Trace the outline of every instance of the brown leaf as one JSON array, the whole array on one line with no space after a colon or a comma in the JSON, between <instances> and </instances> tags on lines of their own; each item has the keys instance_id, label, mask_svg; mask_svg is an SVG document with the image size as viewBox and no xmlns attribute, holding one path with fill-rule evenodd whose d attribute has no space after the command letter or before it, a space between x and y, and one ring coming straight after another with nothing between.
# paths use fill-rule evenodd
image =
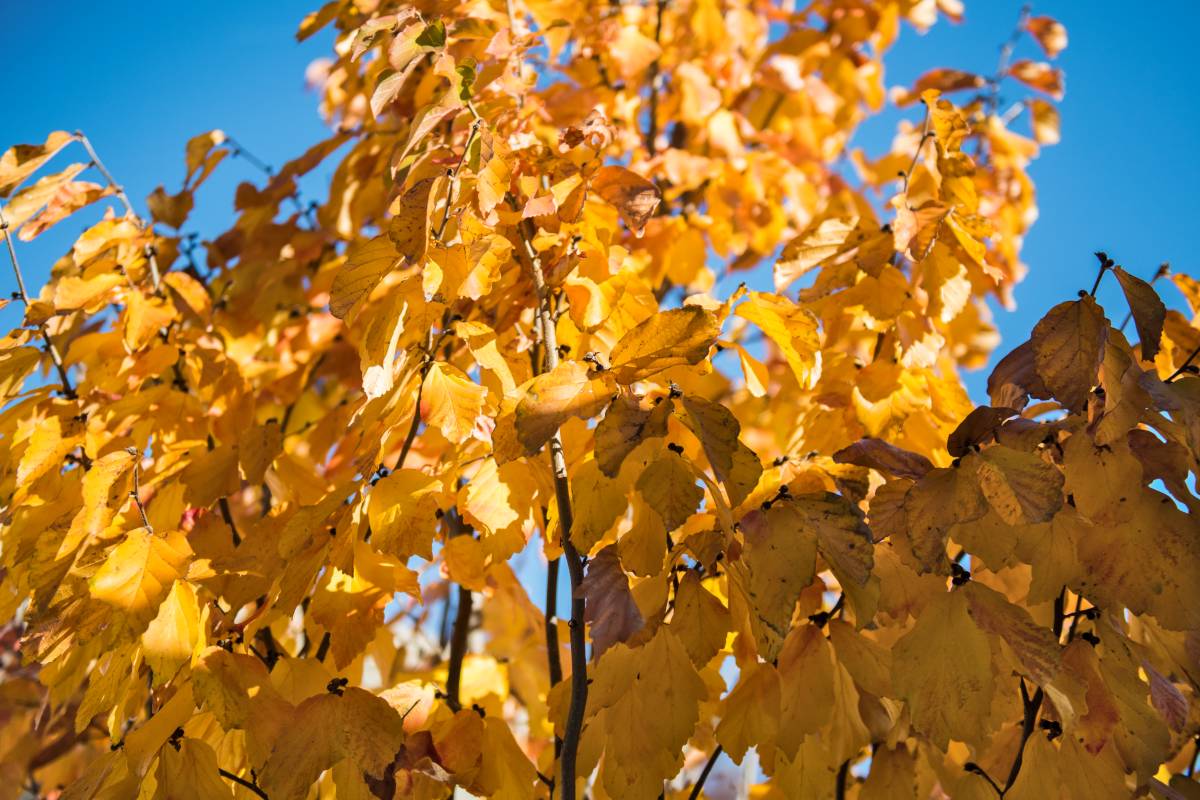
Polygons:
<instances>
[{"instance_id":1,"label":"brown leaf","mask_svg":"<svg viewBox=\"0 0 1200 800\"><path fill-rule=\"evenodd\" d=\"M1079 412L1085 408L1088 395L1097 380L1097 371L1103 355L1108 326L1102 310L1089 295L1076 300L1061 303L1050 310L1034 328L1031 341L1037 374L1057 399L1068 411Z\"/></svg>"},{"instance_id":2,"label":"brown leaf","mask_svg":"<svg viewBox=\"0 0 1200 800\"><path fill-rule=\"evenodd\" d=\"M836 463L852 464L876 470L891 476L918 479L934 467L929 460L920 454L905 450L880 439L867 437L837 451L831 456Z\"/></svg>"},{"instance_id":3,"label":"brown leaf","mask_svg":"<svg viewBox=\"0 0 1200 800\"><path fill-rule=\"evenodd\" d=\"M611 165L600 168L591 179L591 187L602 199L616 207L621 218L634 233L640 237L646 224L660 203L661 193L654 183L623 167Z\"/></svg>"},{"instance_id":4,"label":"brown leaf","mask_svg":"<svg viewBox=\"0 0 1200 800\"><path fill-rule=\"evenodd\" d=\"M645 623L630 591L628 579L621 565L615 545L608 545L588 561L586 574L581 589L586 601L586 620L590 625L590 632L593 645L592 658L598 658L613 644L626 641L643 628Z\"/></svg>"},{"instance_id":5,"label":"brown leaf","mask_svg":"<svg viewBox=\"0 0 1200 800\"><path fill-rule=\"evenodd\" d=\"M644 399L623 393L611 402L602 420L597 424L594 435L596 460L602 472L609 477L616 477L625 457L645 439L663 437L667 432L667 421L674 404L667 398L657 397L654 402L647 404Z\"/></svg>"},{"instance_id":6,"label":"brown leaf","mask_svg":"<svg viewBox=\"0 0 1200 800\"><path fill-rule=\"evenodd\" d=\"M1030 397L1046 399L1052 395L1037 372L1032 341L1027 341L1015 348L998 363L989 377L987 388L993 407L1013 407L1019 409L1024 408Z\"/></svg>"},{"instance_id":7,"label":"brown leaf","mask_svg":"<svg viewBox=\"0 0 1200 800\"><path fill-rule=\"evenodd\" d=\"M951 456L962 457L975 447L988 442L994 438L997 428L1006 420L1019 414L1016 409L1005 407L980 406L968 414L948 438L947 449Z\"/></svg>"},{"instance_id":8,"label":"brown leaf","mask_svg":"<svg viewBox=\"0 0 1200 800\"><path fill-rule=\"evenodd\" d=\"M1140 341L1141 357L1143 361L1152 361L1159 351L1166 315L1165 305L1149 283L1129 273L1119 266L1115 266L1112 270L1118 279L1130 308Z\"/></svg>"}]
</instances>

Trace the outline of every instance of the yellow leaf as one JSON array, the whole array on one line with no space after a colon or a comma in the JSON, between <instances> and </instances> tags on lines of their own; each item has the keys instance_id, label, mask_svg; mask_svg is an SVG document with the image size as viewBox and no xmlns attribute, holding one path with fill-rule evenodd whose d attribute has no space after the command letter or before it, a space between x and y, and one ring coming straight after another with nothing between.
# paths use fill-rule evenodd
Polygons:
<instances>
[{"instance_id":1,"label":"yellow leaf","mask_svg":"<svg viewBox=\"0 0 1200 800\"><path fill-rule=\"evenodd\" d=\"M813 314L784 296L750 292L745 301L738 306L734 313L758 326L763 332L780 350L802 388L811 388L820 374L820 339L817 320Z\"/></svg>"},{"instance_id":2,"label":"yellow leaf","mask_svg":"<svg viewBox=\"0 0 1200 800\"><path fill-rule=\"evenodd\" d=\"M383 699L361 689L348 686L341 695L329 693L316 695L305 700L296 709L291 723L283 729L259 775L261 787L275 800L303 800L322 772L344 758L352 759L361 771L374 778L381 778L399 750L404 739L403 724L400 714Z\"/></svg>"},{"instance_id":3,"label":"yellow leaf","mask_svg":"<svg viewBox=\"0 0 1200 800\"><path fill-rule=\"evenodd\" d=\"M442 487L441 482L415 469L400 469L382 478L371 489L368 499L368 517L372 531L372 543L380 550L403 559L416 555L426 558L432 558L432 541L436 527L435 513L438 508L438 496Z\"/></svg>"},{"instance_id":4,"label":"yellow leaf","mask_svg":"<svg viewBox=\"0 0 1200 800\"><path fill-rule=\"evenodd\" d=\"M0 351L0 398L7 400L19 393L25 380L37 366L41 356L41 351L35 347L12 347Z\"/></svg>"},{"instance_id":5,"label":"yellow leaf","mask_svg":"<svg viewBox=\"0 0 1200 800\"><path fill-rule=\"evenodd\" d=\"M988 733L987 722L992 702L993 682L990 648L987 635L976 626L970 616L966 595L960 591L951 591L938 596L922 611L913 629L898 641L893 648L893 680L897 694L908 706L914 729L927 737L932 743L945 752L950 739L974 743L982 741Z\"/></svg>"},{"instance_id":6,"label":"yellow leaf","mask_svg":"<svg viewBox=\"0 0 1200 800\"><path fill-rule=\"evenodd\" d=\"M346 261L336 275L330 294L330 312L333 316L344 319L353 306L362 298L369 295L382 278L401 262L400 253L389 237L381 235L352 246L347 254Z\"/></svg>"},{"instance_id":7,"label":"yellow leaf","mask_svg":"<svg viewBox=\"0 0 1200 800\"><path fill-rule=\"evenodd\" d=\"M828 721L833 710L835 699L834 662L832 649L820 629L813 625L799 625L789 633L778 657L778 669L781 685L781 701L778 746L784 757L790 760L796 756L805 737L818 731Z\"/></svg>"},{"instance_id":8,"label":"yellow leaf","mask_svg":"<svg viewBox=\"0 0 1200 800\"><path fill-rule=\"evenodd\" d=\"M199 739L183 738L174 746L165 747L160 751L159 764L156 774L157 786L153 800L230 800L233 796L231 785L220 776L216 753L209 744Z\"/></svg>"},{"instance_id":9,"label":"yellow leaf","mask_svg":"<svg viewBox=\"0 0 1200 800\"><path fill-rule=\"evenodd\" d=\"M732 413L722 405L697 396L685 395L682 400L683 412L681 418L700 441L717 479L725 485L730 504L735 506L741 503L756 486L762 473L762 467L756 454L739 440L740 425Z\"/></svg>"},{"instance_id":10,"label":"yellow leaf","mask_svg":"<svg viewBox=\"0 0 1200 800\"><path fill-rule=\"evenodd\" d=\"M525 385L515 411L517 436L526 453L532 455L550 440L559 427L571 417L589 418L597 414L611 400L612 390L606 372L593 377L586 362L578 361L563 361L554 370L536 377Z\"/></svg>"},{"instance_id":11,"label":"yellow leaf","mask_svg":"<svg viewBox=\"0 0 1200 800\"><path fill-rule=\"evenodd\" d=\"M779 676L774 666L767 663L751 662L741 673L732 691L722 700L721 719L714 736L736 764L741 764L747 750L752 746L773 745L779 728L780 720L781 689Z\"/></svg>"},{"instance_id":12,"label":"yellow leaf","mask_svg":"<svg viewBox=\"0 0 1200 800\"><path fill-rule=\"evenodd\" d=\"M724 647L730 622L729 613L725 605L702 584L695 572L688 570L681 579L675 595L675 607L669 626L683 645L697 668L702 668Z\"/></svg>"},{"instance_id":13,"label":"yellow leaf","mask_svg":"<svg viewBox=\"0 0 1200 800\"><path fill-rule=\"evenodd\" d=\"M621 477L609 478L601 472L596 461L588 460L576 467L570 479L571 496L574 508L573 526L569 537L581 553L589 553L620 517L624 515L628 502L626 493L628 485Z\"/></svg>"},{"instance_id":14,"label":"yellow leaf","mask_svg":"<svg viewBox=\"0 0 1200 800\"><path fill-rule=\"evenodd\" d=\"M1048 16L1029 17L1025 24L1026 29L1034 36L1049 58L1054 58L1068 46L1068 35L1065 26Z\"/></svg>"},{"instance_id":15,"label":"yellow leaf","mask_svg":"<svg viewBox=\"0 0 1200 800\"><path fill-rule=\"evenodd\" d=\"M206 631L202 628L201 615L194 588L186 581L176 580L168 596L158 609L158 613L141 636L144 657L154 673L156 683L162 683L172 678L179 668L199 654L206 642Z\"/></svg>"},{"instance_id":16,"label":"yellow leaf","mask_svg":"<svg viewBox=\"0 0 1200 800\"><path fill-rule=\"evenodd\" d=\"M0 198L8 197L14 189L61 149L74 140L72 135L63 131L55 131L49 135L42 145L16 145L4 152L0 159Z\"/></svg>"},{"instance_id":17,"label":"yellow leaf","mask_svg":"<svg viewBox=\"0 0 1200 800\"><path fill-rule=\"evenodd\" d=\"M61 172L41 178L37 182L18 191L4 208L4 214L10 230L15 230L32 217L65 187L71 185L71 180L88 166L84 164L72 164ZM0 239L5 234L0 233Z\"/></svg>"},{"instance_id":18,"label":"yellow leaf","mask_svg":"<svg viewBox=\"0 0 1200 800\"><path fill-rule=\"evenodd\" d=\"M72 521L71 527L59 550L59 557L72 552L84 539L94 537L107 526L113 515L128 499L128 482L124 478L138 457L124 450L116 450L96 460L83 479L82 507Z\"/></svg>"},{"instance_id":19,"label":"yellow leaf","mask_svg":"<svg viewBox=\"0 0 1200 800\"><path fill-rule=\"evenodd\" d=\"M865 524L861 511L844 497L830 493L799 495L790 500L780 500L794 506L807 528L816 532L818 550L844 587L865 585L870 577L874 562L871 533Z\"/></svg>"},{"instance_id":20,"label":"yellow leaf","mask_svg":"<svg viewBox=\"0 0 1200 800\"><path fill-rule=\"evenodd\" d=\"M976 625L983 631L1003 639L1009 646L1025 668L1030 678L1039 685L1045 685L1057 674L1061 658L1061 648L1055 635L1049 628L1037 625L1027 610L1008 601L1002 594L975 581L970 581L962 590L968 602L968 612Z\"/></svg>"},{"instance_id":21,"label":"yellow leaf","mask_svg":"<svg viewBox=\"0 0 1200 800\"><path fill-rule=\"evenodd\" d=\"M471 437L482 411L487 392L485 388L475 383L458 368L443 362L433 362L425 376L421 396L421 414L427 424L439 427L443 434L449 441L458 444Z\"/></svg>"},{"instance_id":22,"label":"yellow leaf","mask_svg":"<svg viewBox=\"0 0 1200 800\"><path fill-rule=\"evenodd\" d=\"M44 208L29 219L20 229L17 237L22 241L31 241L47 230L76 212L101 199L114 195L116 191L111 187L85 181L72 181L62 186L48 199Z\"/></svg>"},{"instance_id":23,"label":"yellow leaf","mask_svg":"<svg viewBox=\"0 0 1200 800\"><path fill-rule=\"evenodd\" d=\"M486 458L469 482L460 491L459 507L465 519L483 533L484 539L514 535L519 543L518 548L524 544L524 538L521 534L523 523L528 518L537 486L527 467L516 463L498 465L494 459ZM498 552L493 555L498 560L504 560L514 552Z\"/></svg>"},{"instance_id":24,"label":"yellow leaf","mask_svg":"<svg viewBox=\"0 0 1200 800\"><path fill-rule=\"evenodd\" d=\"M334 567L324 576L312 596L308 611L311 619L330 633L330 649L335 667L340 670L346 668L370 644L383 620L383 608L391 598L391 594L357 573L349 575Z\"/></svg>"},{"instance_id":25,"label":"yellow leaf","mask_svg":"<svg viewBox=\"0 0 1200 800\"><path fill-rule=\"evenodd\" d=\"M124 740L124 749L130 772L138 776L145 776L152 764L155 757L173 734L176 729L184 726L196 711L191 684L185 682L158 711L139 727L129 733Z\"/></svg>"},{"instance_id":26,"label":"yellow leaf","mask_svg":"<svg viewBox=\"0 0 1200 800\"><path fill-rule=\"evenodd\" d=\"M981 492L995 511L1007 524L1014 525L1043 522L1051 519L1063 504L1063 473L1036 453L1024 452L1000 445L982 451L970 459L977 462L977 475Z\"/></svg>"},{"instance_id":27,"label":"yellow leaf","mask_svg":"<svg viewBox=\"0 0 1200 800\"><path fill-rule=\"evenodd\" d=\"M1057 144L1061 139L1061 126L1059 112L1053 104L1040 98L1033 98L1029 102L1034 137L1039 144L1048 145Z\"/></svg>"},{"instance_id":28,"label":"yellow leaf","mask_svg":"<svg viewBox=\"0 0 1200 800\"><path fill-rule=\"evenodd\" d=\"M159 535L140 528L129 533L123 542L114 548L90 582L91 596L125 613L137 629L142 629L156 616L160 605L171 590L173 582L184 576L192 552L186 538L178 530Z\"/></svg>"},{"instance_id":29,"label":"yellow leaf","mask_svg":"<svg viewBox=\"0 0 1200 800\"><path fill-rule=\"evenodd\" d=\"M629 384L644 379L671 367L696 364L705 359L720 333L720 322L714 313L698 306L687 306L657 313L644 323L630 330L618 341L611 354L612 371L618 383Z\"/></svg>"},{"instance_id":30,"label":"yellow leaf","mask_svg":"<svg viewBox=\"0 0 1200 800\"><path fill-rule=\"evenodd\" d=\"M654 637L642 647L632 649L623 644L613 645L597 663L589 696L589 710L603 711L602 732L605 754L600 770L600 780L611 797L655 797L662 789L662 782L674 776L682 764L682 748L691 736L699 718L699 703L706 695L705 686L680 642L666 627L660 627Z\"/></svg>"},{"instance_id":31,"label":"yellow leaf","mask_svg":"<svg viewBox=\"0 0 1200 800\"><path fill-rule=\"evenodd\" d=\"M729 562L732 598L747 615L759 656L768 661L774 660L779 654L790 629L793 612L802 591L812 580L815 572L816 536L804 527L802 514L791 503L774 503L766 510L753 510L742 518L739 527L745 539L745 546L739 558Z\"/></svg>"},{"instance_id":32,"label":"yellow leaf","mask_svg":"<svg viewBox=\"0 0 1200 800\"><path fill-rule=\"evenodd\" d=\"M635 486L646 501L661 517L668 533L681 526L698 507L704 496L704 491L697 484L697 477L692 467L679 455L669 449L643 470Z\"/></svg>"},{"instance_id":33,"label":"yellow leaf","mask_svg":"<svg viewBox=\"0 0 1200 800\"><path fill-rule=\"evenodd\" d=\"M282 452L283 446L282 432L277 421L272 418L263 425L246 426L239 437L237 449L239 461L243 475L248 482L254 484L262 483L264 474L278 455Z\"/></svg>"},{"instance_id":34,"label":"yellow leaf","mask_svg":"<svg viewBox=\"0 0 1200 800\"><path fill-rule=\"evenodd\" d=\"M223 131L214 128L214 130L199 134L189 139L185 150L186 174L184 183L194 189L206 180L216 166L230 151L215 149L225 143L227 138Z\"/></svg>"},{"instance_id":35,"label":"yellow leaf","mask_svg":"<svg viewBox=\"0 0 1200 800\"><path fill-rule=\"evenodd\" d=\"M162 300L156 297L149 297L139 291L132 290L125 295L126 308L123 319L124 323L123 334L126 345L132 351L141 350L157 338L160 330L169 326L175 318L175 310Z\"/></svg>"},{"instance_id":36,"label":"yellow leaf","mask_svg":"<svg viewBox=\"0 0 1200 800\"><path fill-rule=\"evenodd\" d=\"M399 198L397 207L388 227L388 235L395 244L398 252L409 264L419 264L424 258L428 247L433 205L444 191L445 178L435 177L422 180L415 184Z\"/></svg>"},{"instance_id":37,"label":"yellow leaf","mask_svg":"<svg viewBox=\"0 0 1200 800\"><path fill-rule=\"evenodd\" d=\"M480 795L499 800L527 800L536 797L535 785L538 780L537 770L514 737L511 729L505 721L489 716L484 721L484 733L480 768L474 782L474 788L478 788Z\"/></svg>"}]
</instances>

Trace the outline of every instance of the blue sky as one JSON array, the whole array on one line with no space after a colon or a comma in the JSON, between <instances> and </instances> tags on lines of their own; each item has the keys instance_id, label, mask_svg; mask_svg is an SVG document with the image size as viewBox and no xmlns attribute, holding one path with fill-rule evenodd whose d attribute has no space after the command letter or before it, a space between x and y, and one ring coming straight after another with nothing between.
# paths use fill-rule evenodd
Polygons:
<instances>
[{"instance_id":1,"label":"blue sky","mask_svg":"<svg viewBox=\"0 0 1200 800\"><path fill-rule=\"evenodd\" d=\"M317 1L170 3L153 6L131 0L62 4L10 1L0 36L8 92L0 124L0 145L38 141L51 129L84 129L140 210L148 193L161 182L173 190L182 178L184 142L195 133L221 127L269 163L280 164L324 135L314 96L304 90L304 67L329 49L328 34L298 45L293 36L298 21ZM1200 122L1200 96L1189 65L1190 33L1200 16L1193 3L1177 0L1153 3L1153 12L1113 0L1045 0L1034 4L1034 14L1050 14L1067 24L1071 43L1059 60L1067 74L1067 94L1062 106L1064 143L1046 150L1033 167L1041 214L1023 250L1031 273L1016 291L1017 311L996 313L1003 341L996 357L1022 341L1043 312L1091 283L1096 267L1093 251L1103 249L1132 272L1148 276L1165 259L1178 271L1196 273L1190 232L1199 213L1200 164L1191 152ZM924 37L906 27L887 62L888 85L905 85L932 66L952 66L991 74L1001 42L1010 34L1021 4L1018 0L967 0L967 21L960 25L940 23ZM261 180L250 164L231 161L200 192L193 222L206 236L223 230L231 220L232 190L240 180ZM79 230L70 223L32 244L20 246L27 277L36 287ZM892 139L894 116L867 127L856 143L876 155ZM1107 280L1099 296L1118 320L1125 313L1115 281ZM981 399L986 370L967 376L968 386ZM1027 40L1016 56L1039 57L1035 46ZM6 295L14 282L4 264L0 284ZM1173 288L1163 288L1169 305L1181 303ZM326 181L332 167L322 167L311 180ZM0 314L6 323L16 323L12 307Z\"/></svg>"}]
</instances>

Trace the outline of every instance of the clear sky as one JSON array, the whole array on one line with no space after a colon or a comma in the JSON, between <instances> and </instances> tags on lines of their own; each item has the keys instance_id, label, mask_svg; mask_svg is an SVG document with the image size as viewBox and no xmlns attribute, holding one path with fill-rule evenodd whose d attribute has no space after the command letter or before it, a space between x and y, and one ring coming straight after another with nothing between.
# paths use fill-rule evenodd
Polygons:
<instances>
[{"instance_id":1,"label":"clear sky","mask_svg":"<svg viewBox=\"0 0 1200 800\"><path fill-rule=\"evenodd\" d=\"M50 129L85 130L140 210L148 193L161 182L174 191L183 177L183 144L195 133L221 127L269 163L280 164L323 136L314 96L304 89L304 67L329 49L328 34L298 45L293 36L297 23L319 0L177 2L150 5L132 0L54 3L0 0L6 11L0 37L6 93L0 120L0 150L13 143L40 141ZM1192 31L1200 18L1200 8L1188 0L1135 4L1113 0L1040 0L1033 13L1053 15L1067 25L1071 43L1059 60L1067 75L1062 144L1047 149L1033 167L1042 215L1027 239L1024 256L1031 273L1016 291L1017 311L996 313L1003 340L997 357L1026 338L1032 325L1050 306L1089 286L1097 268L1092 252L1101 248L1130 270L1147 277L1166 259L1176 271L1198 274L1191 235L1199 210L1200 164L1192 150L1200 124L1200 85L1191 74ZM888 60L887 85L906 85L929 67L948 66L993 73L1000 43L1010 34L1021 6L1020 0L967 0L967 20L959 26L941 22L923 37L906 27ZM261 179L247 163L227 162L200 192L192 222L204 236L223 231L231 219L232 190L238 181ZM70 223L20 250L28 277L35 286L78 231ZM894 117L866 128L857 143L875 155L892 139ZM1108 279L1100 295L1115 318L1125 314L1115 282ZM986 371L967 376L970 389L981 400ZM0 286L6 295L14 283L5 263L0 271ZM1036 47L1027 41L1017 55L1038 58ZM0 323L17 324L12 307L0 313ZM1169 304L1181 303L1173 288L1163 288ZM327 181L331 166L312 177Z\"/></svg>"}]
</instances>

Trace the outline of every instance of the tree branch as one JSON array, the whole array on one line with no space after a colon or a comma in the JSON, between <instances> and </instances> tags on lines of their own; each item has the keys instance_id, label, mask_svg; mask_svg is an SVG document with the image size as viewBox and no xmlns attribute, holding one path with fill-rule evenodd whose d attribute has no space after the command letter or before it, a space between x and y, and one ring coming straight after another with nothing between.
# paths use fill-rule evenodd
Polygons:
<instances>
[{"instance_id":1,"label":"tree branch","mask_svg":"<svg viewBox=\"0 0 1200 800\"><path fill-rule=\"evenodd\" d=\"M661 56L653 61L648 69L648 81L650 94L649 101L649 108L648 129L645 136L645 144L650 157L654 157L657 153L658 115L659 99L658 88L661 66ZM654 38L655 43L659 44L661 40L663 17L667 4L667 0L657 0L656 5L657 17Z\"/></svg>"},{"instance_id":2,"label":"tree branch","mask_svg":"<svg viewBox=\"0 0 1200 800\"><path fill-rule=\"evenodd\" d=\"M560 763L562 800L575 800L576 761L588 691L585 620L585 600L581 589L584 577L583 559L570 538L573 526L573 512L565 458L560 432L556 429L549 443L563 553L567 564L572 592L569 632L572 670L570 702L562 745ZM532 246L533 233L529 219L521 222L521 238L539 302L538 309L544 353L544 371L551 371L558 365L558 352L555 328L549 305L550 301L539 256Z\"/></svg>"},{"instance_id":3,"label":"tree branch","mask_svg":"<svg viewBox=\"0 0 1200 800\"><path fill-rule=\"evenodd\" d=\"M847 781L848 779L851 760L847 758L840 766L836 777L835 792L835 796L836 800L843 800L846 796Z\"/></svg>"},{"instance_id":4,"label":"tree branch","mask_svg":"<svg viewBox=\"0 0 1200 800\"><path fill-rule=\"evenodd\" d=\"M562 681L562 668L557 625L557 592L560 570L560 558L555 558L547 563L547 567L544 621L544 627L547 651L548 669L550 685L552 687ZM556 759L561 756L562 740L555 731L554 744ZM544 526L548 527L548 520L543 509Z\"/></svg>"},{"instance_id":5,"label":"tree branch","mask_svg":"<svg viewBox=\"0 0 1200 800\"><path fill-rule=\"evenodd\" d=\"M0 208L0 235L4 238L18 287L18 296L27 309L30 303L22 272L12 239L9 222L4 214L2 205ZM44 322L37 326L47 352L59 375L64 395L69 399L76 399L77 395L72 385L61 355L51 338Z\"/></svg>"},{"instance_id":6,"label":"tree branch","mask_svg":"<svg viewBox=\"0 0 1200 800\"><path fill-rule=\"evenodd\" d=\"M456 615L451 634L446 687L446 701L455 712L461 708L460 687L463 664L467 650L471 619L473 611L473 596L471 590L459 583L457 590ZM470 530L462 521L456 509L451 509L446 517L450 530L450 536L469 535Z\"/></svg>"}]
</instances>

